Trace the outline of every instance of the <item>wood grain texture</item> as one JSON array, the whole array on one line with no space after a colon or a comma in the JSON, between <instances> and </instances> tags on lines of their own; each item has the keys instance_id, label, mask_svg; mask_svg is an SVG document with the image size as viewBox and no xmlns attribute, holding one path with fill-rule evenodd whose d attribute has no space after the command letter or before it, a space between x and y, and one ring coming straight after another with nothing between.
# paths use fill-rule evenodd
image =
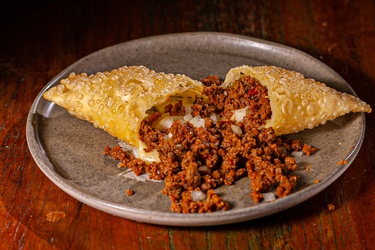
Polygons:
<instances>
[{"instance_id":1,"label":"wood grain texture","mask_svg":"<svg viewBox=\"0 0 375 250\"><path fill-rule=\"evenodd\" d=\"M153 35L181 32L206 31L218 31L252 36L288 45L301 50L326 63L344 77L363 100L375 108L375 2L363 0L325 1L298 0L280 1L181 0L141 1L89 1L25 1L13 0L0 3L0 228L0 249L374 249L375 237L375 203L374 128L375 119L373 114L367 116L367 133L359 155L348 170L327 189L303 203L285 211L264 218L230 225L210 227L167 227L134 222L113 216L87 206L67 195L53 184L39 169L29 153L25 137L25 127L27 114L34 99L46 83L71 63L92 52L118 43ZM46 215L55 211L64 212L67 217L55 222L48 221ZM337 208L329 212L327 204L332 204Z\"/></svg>"}]
</instances>

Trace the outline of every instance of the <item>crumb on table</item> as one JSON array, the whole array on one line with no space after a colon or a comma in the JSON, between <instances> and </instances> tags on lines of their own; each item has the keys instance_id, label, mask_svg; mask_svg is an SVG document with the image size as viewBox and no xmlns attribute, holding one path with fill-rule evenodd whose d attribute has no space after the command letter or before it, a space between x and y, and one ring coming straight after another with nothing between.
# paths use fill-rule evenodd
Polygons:
<instances>
[{"instance_id":1,"label":"crumb on table","mask_svg":"<svg viewBox=\"0 0 375 250\"><path fill-rule=\"evenodd\" d=\"M335 164L340 165L344 165L348 164L348 161L343 159L339 161Z\"/></svg>"},{"instance_id":2,"label":"crumb on table","mask_svg":"<svg viewBox=\"0 0 375 250\"><path fill-rule=\"evenodd\" d=\"M128 196L132 196L134 193L134 191L130 189L128 189L127 188L126 193Z\"/></svg>"},{"instance_id":3,"label":"crumb on table","mask_svg":"<svg viewBox=\"0 0 375 250\"><path fill-rule=\"evenodd\" d=\"M333 211L335 208L336 207L332 204L328 204L327 207L329 211Z\"/></svg>"}]
</instances>

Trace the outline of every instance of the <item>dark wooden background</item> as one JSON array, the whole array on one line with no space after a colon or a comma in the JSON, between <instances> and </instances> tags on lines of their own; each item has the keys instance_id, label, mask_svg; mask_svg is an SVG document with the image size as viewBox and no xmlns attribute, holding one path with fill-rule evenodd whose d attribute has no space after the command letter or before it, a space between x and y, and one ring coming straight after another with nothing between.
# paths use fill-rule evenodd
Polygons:
<instances>
[{"instance_id":1,"label":"dark wooden background","mask_svg":"<svg viewBox=\"0 0 375 250\"><path fill-rule=\"evenodd\" d=\"M345 78L361 98L375 108L375 1L361 0L330 1L326 0L244 1L221 0L211 1L175 1L171 0L149 1L85 1L61 0L57 1L37 0L33 1L3 0L0 4L0 211L0 249L375 249L375 219L374 114L367 115L367 133L359 155L347 171L327 189L304 203L280 213L256 220L224 226L189 228L169 227L138 223L104 213L81 203L66 194L54 185L39 169L29 153L25 137L25 125L28 111L35 97L47 82L70 64L92 52L115 44L138 38L167 33L199 31L219 31L256 37L288 45L306 52L330 66ZM46 217L51 211L63 211L67 216L56 222L48 221ZM326 206L331 203L337 208L330 212Z\"/></svg>"}]
</instances>

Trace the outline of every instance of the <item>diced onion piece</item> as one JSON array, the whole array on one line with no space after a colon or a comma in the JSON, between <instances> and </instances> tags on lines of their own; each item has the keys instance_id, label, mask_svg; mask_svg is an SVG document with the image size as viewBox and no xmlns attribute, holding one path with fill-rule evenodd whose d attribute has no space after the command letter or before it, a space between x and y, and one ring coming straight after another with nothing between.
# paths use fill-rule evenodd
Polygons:
<instances>
[{"instance_id":1,"label":"diced onion piece","mask_svg":"<svg viewBox=\"0 0 375 250\"><path fill-rule=\"evenodd\" d=\"M135 147L133 147L133 149L131 153L132 153L135 158L139 158L139 149Z\"/></svg>"},{"instance_id":2,"label":"diced onion piece","mask_svg":"<svg viewBox=\"0 0 375 250\"><path fill-rule=\"evenodd\" d=\"M218 118L216 114L212 114L209 118L213 121L214 125L215 124L218 122Z\"/></svg>"},{"instance_id":3,"label":"diced onion piece","mask_svg":"<svg viewBox=\"0 0 375 250\"><path fill-rule=\"evenodd\" d=\"M275 194L271 192L266 192L268 193L262 193L264 201L272 201L276 200Z\"/></svg>"},{"instance_id":4,"label":"diced onion piece","mask_svg":"<svg viewBox=\"0 0 375 250\"><path fill-rule=\"evenodd\" d=\"M174 121L180 120L183 118L180 116L166 116L156 122L155 127L156 129L161 130L165 128L170 128Z\"/></svg>"},{"instance_id":5,"label":"diced onion piece","mask_svg":"<svg viewBox=\"0 0 375 250\"><path fill-rule=\"evenodd\" d=\"M246 115L247 115L247 111L249 107L248 106L246 107L241 109L235 110L231 118L229 119L231 120L238 121L236 122L241 122Z\"/></svg>"},{"instance_id":6,"label":"diced onion piece","mask_svg":"<svg viewBox=\"0 0 375 250\"><path fill-rule=\"evenodd\" d=\"M150 181L153 182L161 182L161 180L157 180L151 179L149 178L149 174L145 173L141 174L137 176L131 169L127 169L127 170L119 174L120 175L128 179L130 179L142 182Z\"/></svg>"},{"instance_id":7,"label":"diced onion piece","mask_svg":"<svg viewBox=\"0 0 375 250\"><path fill-rule=\"evenodd\" d=\"M205 128L205 120L201 118L201 116L199 115L193 118L189 121L195 128L201 127Z\"/></svg>"},{"instance_id":8,"label":"diced onion piece","mask_svg":"<svg viewBox=\"0 0 375 250\"><path fill-rule=\"evenodd\" d=\"M192 105L188 105L185 107L186 115L191 114L192 111L191 106Z\"/></svg>"},{"instance_id":9,"label":"diced onion piece","mask_svg":"<svg viewBox=\"0 0 375 250\"><path fill-rule=\"evenodd\" d=\"M198 169L198 171L203 171L201 172L205 171L208 171L209 169L207 166L203 165L204 166L200 166Z\"/></svg>"},{"instance_id":10,"label":"diced onion piece","mask_svg":"<svg viewBox=\"0 0 375 250\"><path fill-rule=\"evenodd\" d=\"M172 138L173 134L172 133L168 133L168 134L164 136L164 140L168 140Z\"/></svg>"},{"instance_id":11,"label":"diced onion piece","mask_svg":"<svg viewBox=\"0 0 375 250\"><path fill-rule=\"evenodd\" d=\"M194 117L189 113L183 117L184 121L189 121Z\"/></svg>"},{"instance_id":12,"label":"diced onion piece","mask_svg":"<svg viewBox=\"0 0 375 250\"><path fill-rule=\"evenodd\" d=\"M238 134L242 134L242 131L240 127L236 125L231 125L231 130L232 128L233 133Z\"/></svg>"},{"instance_id":13,"label":"diced onion piece","mask_svg":"<svg viewBox=\"0 0 375 250\"><path fill-rule=\"evenodd\" d=\"M198 190L199 191L191 191L191 196L193 200L193 201L197 202L195 201L201 201L205 199L206 198L206 194L202 191Z\"/></svg>"},{"instance_id":14,"label":"diced onion piece","mask_svg":"<svg viewBox=\"0 0 375 250\"><path fill-rule=\"evenodd\" d=\"M132 152L134 148L129 144L123 141L119 140L118 143L118 144L122 149L123 151L128 152Z\"/></svg>"},{"instance_id":15,"label":"diced onion piece","mask_svg":"<svg viewBox=\"0 0 375 250\"><path fill-rule=\"evenodd\" d=\"M294 157L301 157L303 154L303 152L301 151L294 151L290 154Z\"/></svg>"},{"instance_id":16,"label":"diced onion piece","mask_svg":"<svg viewBox=\"0 0 375 250\"><path fill-rule=\"evenodd\" d=\"M146 180L146 178L142 178L144 177L140 175L138 176L130 169L127 170L123 173L121 173L122 176L126 178L135 180L143 182L147 181Z\"/></svg>"}]
</instances>

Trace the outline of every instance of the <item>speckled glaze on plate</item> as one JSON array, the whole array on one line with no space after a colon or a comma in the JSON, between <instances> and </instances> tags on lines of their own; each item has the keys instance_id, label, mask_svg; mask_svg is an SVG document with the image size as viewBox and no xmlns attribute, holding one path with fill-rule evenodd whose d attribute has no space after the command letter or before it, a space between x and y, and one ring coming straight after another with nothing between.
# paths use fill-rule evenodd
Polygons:
<instances>
[{"instance_id":1,"label":"speckled glaze on plate","mask_svg":"<svg viewBox=\"0 0 375 250\"><path fill-rule=\"evenodd\" d=\"M301 177L298 185L290 196L270 202L253 203L249 196L249 180L245 177L231 186L223 186L215 190L232 205L230 210L206 214L179 214L170 212L170 199L160 192L163 186L163 182L139 182L125 178L120 174L125 170L116 168L117 162L103 155L103 150L106 145L114 146L117 140L86 122L71 116L64 110L42 98L43 91L55 85L71 72L82 73L94 73L98 71L110 70L125 65L144 65L156 71L184 74L196 79L215 74L223 79L230 68L242 65L274 65L301 72L307 77L313 78L341 91L355 94L347 82L325 64L298 50L270 42L249 37L230 34L200 32L198 33L185 33L157 36L130 41L103 49L87 56L68 67L48 83L36 98L30 110L26 127L28 146L35 161L47 177L60 188L73 197L90 206L114 215L137 221L164 225L193 226L226 224L258 218L284 210L305 201L327 187L341 175L353 161L357 154L363 141L365 129L365 119L363 113L349 114L310 130L290 135L318 148L319 152L309 157L303 156L297 158L298 168L296 172ZM345 158L349 163L341 167L335 163ZM132 197L125 194L126 189L133 189L135 193ZM317 184L314 180L321 180Z\"/></svg>"}]
</instances>

